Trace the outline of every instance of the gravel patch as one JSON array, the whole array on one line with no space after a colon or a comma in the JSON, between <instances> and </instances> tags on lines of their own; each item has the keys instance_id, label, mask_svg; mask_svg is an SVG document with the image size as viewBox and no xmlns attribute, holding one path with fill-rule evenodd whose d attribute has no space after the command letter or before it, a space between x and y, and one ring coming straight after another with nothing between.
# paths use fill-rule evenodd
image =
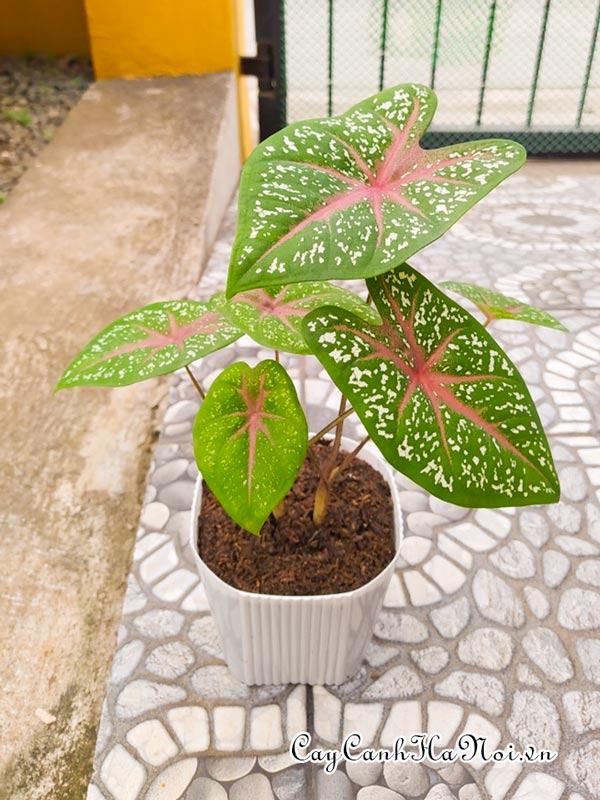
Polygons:
<instances>
[{"instance_id":1,"label":"gravel patch","mask_svg":"<svg viewBox=\"0 0 600 800\"><path fill-rule=\"evenodd\" d=\"M4 56L0 58L0 204L4 201L8 192L18 181L30 162L52 138L69 111L92 81L93 75L89 61L70 57L55 58L35 56L17 58Z\"/></svg>"}]
</instances>

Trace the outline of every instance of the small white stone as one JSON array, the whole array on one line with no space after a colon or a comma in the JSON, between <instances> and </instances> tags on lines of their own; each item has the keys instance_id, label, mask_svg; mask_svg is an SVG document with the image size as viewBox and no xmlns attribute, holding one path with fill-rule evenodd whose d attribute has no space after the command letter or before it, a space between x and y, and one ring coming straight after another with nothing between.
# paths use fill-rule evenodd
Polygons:
<instances>
[{"instance_id":1,"label":"small white stone","mask_svg":"<svg viewBox=\"0 0 600 800\"><path fill-rule=\"evenodd\" d=\"M178 423L191 419L195 416L198 410L198 403L188 400L183 400L178 402L177 402L167 408L164 419L167 424Z\"/></svg>"},{"instance_id":2,"label":"small white stone","mask_svg":"<svg viewBox=\"0 0 600 800\"><path fill-rule=\"evenodd\" d=\"M316 734L322 739L327 742L337 742L340 729L342 706L341 701L321 686L313 686L314 715L314 726Z\"/></svg>"},{"instance_id":3,"label":"small white stone","mask_svg":"<svg viewBox=\"0 0 600 800\"><path fill-rule=\"evenodd\" d=\"M256 763L256 756L248 757L231 757L211 758L204 760L208 774L216 781L220 783L238 779L250 773Z\"/></svg>"},{"instance_id":4,"label":"small white stone","mask_svg":"<svg viewBox=\"0 0 600 800\"><path fill-rule=\"evenodd\" d=\"M402 737L409 742L411 735L422 732L422 718L421 705L419 701L400 701L393 704L389 712L388 717L380 737L381 745L385 747L391 747L397 738Z\"/></svg>"},{"instance_id":5,"label":"small white stone","mask_svg":"<svg viewBox=\"0 0 600 800\"><path fill-rule=\"evenodd\" d=\"M600 730L600 692L594 691L571 691L563 695L563 703L565 710L567 719L571 727L579 734Z\"/></svg>"},{"instance_id":6,"label":"small white stone","mask_svg":"<svg viewBox=\"0 0 600 800\"><path fill-rule=\"evenodd\" d=\"M445 638L450 639L454 638L460 634L468 624L470 616L470 611L468 599L466 597L462 597L445 606L434 610L429 615L432 622L439 633Z\"/></svg>"},{"instance_id":7,"label":"small white stone","mask_svg":"<svg viewBox=\"0 0 600 800\"><path fill-rule=\"evenodd\" d=\"M586 540L575 536L560 535L555 537L554 542L562 550L570 555L581 556L597 556L600 552L598 546Z\"/></svg>"},{"instance_id":8,"label":"small white stone","mask_svg":"<svg viewBox=\"0 0 600 800\"><path fill-rule=\"evenodd\" d=\"M588 630L600 627L600 596L597 592L575 588L566 590L561 597L557 616L559 623L564 627L570 630Z\"/></svg>"},{"instance_id":9,"label":"small white stone","mask_svg":"<svg viewBox=\"0 0 600 800\"><path fill-rule=\"evenodd\" d=\"M406 600L398 574L394 573L391 578L390 582L385 594L383 603L384 607L390 607L394 608L403 607L406 605Z\"/></svg>"},{"instance_id":10,"label":"small white stone","mask_svg":"<svg viewBox=\"0 0 600 800\"><path fill-rule=\"evenodd\" d=\"M531 511L523 511L520 515L518 522L521 533L529 540L531 544L540 549L549 537L549 527L547 522L543 515L537 512Z\"/></svg>"},{"instance_id":11,"label":"small white stone","mask_svg":"<svg viewBox=\"0 0 600 800\"><path fill-rule=\"evenodd\" d=\"M290 769L288 769L273 776L272 783L273 790L278 800L304 800L308 797L307 778L307 769L303 766Z\"/></svg>"},{"instance_id":12,"label":"small white stone","mask_svg":"<svg viewBox=\"0 0 600 800\"><path fill-rule=\"evenodd\" d=\"M382 611L376 621L375 630L375 634L383 639L403 642L415 644L423 641L428 638L428 632L426 627L413 616L406 614L398 614L388 611Z\"/></svg>"},{"instance_id":13,"label":"small white stone","mask_svg":"<svg viewBox=\"0 0 600 800\"><path fill-rule=\"evenodd\" d=\"M228 800L225 788L215 781L210 778L203 777L199 777L191 784L189 792L190 800L193 798L198 798L198 800Z\"/></svg>"},{"instance_id":14,"label":"small white stone","mask_svg":"<svg viewBox=\"0 0 600 800\"><path fill-rule=\"evenodd\" d=\"M429 581L425 578L417 570L409 570L404 572L404 579L410 598L411 604L415 607L433 604L441 599L441 595L438 589Z\"/></svg>"},{"instance_id":15,"label":"small white stone","mask_svg":"<svg viewBox=\"0 0 600 800\"><path fill-rule=\"evenodd\" d=\"M170 709L167 713L167 718L185 752L200 752L208 749L210 742L208 713L204 708L196 706L187 706Z\"/></svg>"},{"instance_id":16,"label":"small white stone","mask_svg":"<svg viewBox=\"0 0 600 800\"><path fill-rule=\"evenodd\" d=\"M387 762L384 766L384 778L389 788L408 798L418 797L425 793L429 788L430 783L428 775L423 766L419 764L396 762Z\"/></svg>"},{"instance_id":17,"label":"small white stone","mask_svg":"<svg viewBox=\"0 0 600 800\"><path fill-rule=\"evenodd\" d=\"M548 516L555 524L559 528L566 533L573 534L579 531L581 524L581 512L577 507L561 501L548 507L547 512Z\"/></svg>"},{"instance_id":18,"label":"small white stone","mask_svg":"<svg viewBox=\"0 0 600 800\"><path fill-rule=\"evenodd\" d=\"M490 796L490 800L504 800L508 791L523 770L523 764L516 762L506 762L494 764L488 772L485 778L484 784Z\"/></svg>"},{"instance_id":19,"label":"small white stone","mask_svg":"<svg viewBox=\"0 0 600 800\"><path fill-rule=\"evenodd\" d=\"M574 673L570 659L560 639L555 632L548 628L539 627L528 630L522 640L523 648L533 663L553 682L562 683L573 677Z\"/></svg>"},{"instance_id":20,"label":"small white stone","mask_svg":"<svg viewBox=\"0 0 600 800\"><path fill-rule=\"evenodd\" d=\"M192 685L199 698L212 700L227 699L231 700L248 698L249 694L248 687L234 677L226 666L216 665L209 665L198 669L193 674L191 678Z\"/></svg>"},{"instance_id":21,"label":"small white stone","mask_svg":"<svg viewBox=\"0 0 600 800\"><path fill-rule=\"evenodd\" d=\"M98 789L94 784L89 784L86 796L86 800L105 800L104 796Z\"/></svg>"},{"instance_id":22,"label":"small white stone","mask_svg":"<svg viewBox=\"0 0 600 800\"><path fill-rule=\"evenodd\" d=\"M144 644L139 640L132 640L118 650L113 660L110 677L110 681L113 685L119 683L131 674L141 658L144 648Z\"/></svg>"},{"instance_id":23,"label":"small white stone","mask_svg":"<svg viewBox=\"0 0 600 800\"><path fill-rule=\"evenodd\" d=\"M126 685L117 698L115 709L117 717L121 719L131 719L147 711L184 700L187 692L181 687L153 682L143 679L137 679Z\"/></svg>"},{"instance_id":24,"label":"small white stone","mask_svg":"<svg viewBox=\"0 0 600 800\"><path fill-rule=\"evenodd\" d=\"M470 783L460 788L458 794L459 800L483 800L483 798L477 787L475 783Z\"/></svg>"},{"instance_id":25,"label":"small white stone","mask_svg":"<svg viewBox=\"0 0 600 800\"><path fill-rule=\"evenodd\" d=\"M216 707L213 712L214 734L214 745L217 750L238 752L242 749L244 733L245 711L244 707L232 706Z\"/></svg>"},{"instance_id":26,"label":"small white stone","mask_svg":"<svg viewBox=\"0 0 600 800\"><path fill-rule=\"evenodd\" d=\"M351 781L362 787L374 784L378 781L383 771L383 765L376 762L352 761L346 762L346 772Z\"/></svg>"},{"instance_id":27,"label":"small white stone","mask_svg":"<svg viewBox=\"0 0 600 800\"><path fill-rule=\"evenodd\" d=\"M473 595L480 612L484 617L500 624L518 628L522 626L525 620L524 610L522 604L508 584L488 570L479 569L473 580Z\"/></svg>"},{"instance_id":28,"label":"small white stone","mask_svg":"<svg viewBox=\"0 0 600 800\"><path fill-rule=\"evenodd\" d=\"M168 642L159 646L152 651L146 660L146 667L149 672L164 678L175 678L184 674L194 664L194 656L190 648L181 642Z\"/></svg>"},{"instance_id":29,"label":"small white stone","mask_svg":"<svg viewBox=\"0 0 600 800\"><path fill-rule=\"evenodd\" d=\"M441 748L448 746L451 742L453 736L456 732L463 716L463 710L459 705L443 701L430 701L427 705L428 722L427 727L427 731L429 735L437 734L441 738L436 743L436 747Z\"/></svg>"},{"instance_id":30,"label":"small white stone","mask_svg":"<svg viewBox=\"0 0 600 800\"><path fill-rule=\"evenodd\" d=\"M150 555L141 563L140 570L140 576L145 583L151 583L171 571L178 565L179 561L176 549L172 542L168 542Z\"/></svg>"},{"instance_id":31,"label":"small white stone","mask_svg":"<svg viewBox=\"0 0 600 800\"><path fill-rule=\"evenodd\" d=\"M361 747L372 745L383 716L383 705L376 703L357 703L347 702L344 708L344 715L343 734L344 738L353 733L357 733L362 736Z\"/></svg>"},{"instance_id":32,"label":"small white stone","mask_svg":"<svg viewBox=\"0 0 600 800\"><path fill-rule=\"evenodd\" d=\"M560 585L568 573L570 566L569 559L563 554L553 550L549 550L543 553L543 573L544 581L548 587L555 588Z\"/></svg>"},{"instance_id":33,"label":"small white stone","mask_svg":"<svg viewBox=\"0 0 600 800\"><path fill-rule=\"evenodd\" d=\"M444 516L425 511L421 512L413 512L408 514L406 520L407 526L410 531L416 535L428 538L432 538L434 529L441 525L447 525L448 521Z\"/></svg>"},{"instance_id":34,"label":"small white stone","mask_svg":"<svg viewBox=\"0 0 600 800\"><path fill-rule=\"evenodd\" d=\"M437 646L433 646L419 650L411 650L410 655L412 660L421 670L429 674L436 674L446 667L450 659L449 653L441 647Z\"/></svg>"},{"instance_id":35,"label":"small white stone","mask_svg":"<svg viewBox=\"0 0 600 800\"><path fill-rule=\"evenodd\" d=\"M317 772L316 781L316 791L315 796L322 800L353 800L354 796L354 790L347 776L341 770L331 774L326 774L322 769Z\"/></svg>"},{"instance_id":36,"label":"small white stone","mask_svg":"<svg viewBox=\"0 0 600 800\"><path fill-rule=\"evenodd\" d=\"M590 585L600 588L600 561L596 560L590 560L582 562L577 568L576 576L579 580Z\"/></svg>"},{"instance_id":37,"label":"small white stone","mask_svg":"<svg viewBox=\"0 0 600 800\"><path fill-rule=\"evenodd\" d=\"M483 508L476 511L474 519L477 523L497 537L503 539L507 537L510 531L511 525L511 521L503 514L492 509Z\"/></svg>"},{"instance_id":38,"label":"small white stone","mask_svg":"<svg viewBox=\"0 0 600 800\"><path fill-rule=\"evenodd\" d=\"M152 475L152 483L156 486L160 486L171 483L185 474L189 464L188 460L179 458L169 461L156 468Z\"/></svg>"},{"instance_id":39,"label":"small white stone","mask_svg":"<svg viewBox=\"0 0 600 800\"><path fill-rule=\"evenodd\" d=\"M402 796L396 792L386 787L374 785L372 786L367 786L359 790L357 796L357 800L403 800Z\"/></svg>"},{"instance_id":40,"label":"small white stone","mask_svg":"<svg viewBox=\"0 0 600 800\"><path fill-rule=\"evenodd\" d=\"M447 529L447 533L457 540L461 544L476 552L485 552L494 548L497 544L497 540L486 533L473 523L466 522Z\"/></svg>"},{"instance_id":41,"label":"small white stone","mask_svg":"<svg viewBox=\"0 0 600 800\"><path fill-rule=\"evenodd\" d=\"M280 748L283 744L282 725L281 710L279 706L271 703L270 705L258 706L251 709L250 714L250 745L252 749L260 751L265 750L272 750Z\"/></svg>"},{"instance_id":42,"label":"small white stone","mask_svg":"<svg viewBox=\"0 0 600 800\"><path fill-rule=\"evenodd\" d=\"M566 756L564 769L567 775L578 788L587 791L595 798L600 797L600 740L594 740L571 752Z\"/></svg>"},{"instance_id":43,"label":"small white stone","mask_svg":"<svg viewBox=\"0 0 600 800\"><path fill-rule=\"evenodd\" d=\"M574 466L570 466L560 470L559 478L560 476L561 492L562 496L575 502L579 502L584 499L587 493L587 486L585 477L585 473L581 468ZM581 418L589 419L589 415Z\"/></svg>"},{"instance_id":44,"label":"small white stone","mask_svg":"<svg viewBox=\"0 0 600 800\"><path fill-rule=\"evenodd\" d=\"M481 737L486 739L487 751L490 752L496 750L501 739L501 734L497 727L480 715L476 713L470 713L461 734L469 734L477 738ZM469 762L469 767L479 771L486 764L479 754Z\"/></svg>"},{"instance_id":45,"label":"small white stone","mask_svg":"<svg viewBox=\"0 0 600 800\"><path fill-rule=\"evenodd\" d=\"M122 745L116 744L110 751L105 758L100 771L100 776L104 784L116 800L136 800L146 778L146 769L132 757Z\"/></svg>"},{"instance_id":46,"label":"small white stone","mask_svg":"<svg viewBox=\"0 0 600 800\"><path fill-rule=\"evenodd\" d=\"M264 755L258 758L259 765L267 772L274 774L287 769L291 766L298 764L288 751L274 755Z\"/></svg>"},{"instance_id":47,"label":"small white stone","mask_svg":"<svg viewBox=\"0 0 600 800\"><path fill-rule=\"evenodd\" d=\"M156 720L147 720L129 730L126 737L129 744L135 748L143 760L153 766L159 766L177 754L178 748L160 721Z\"/></svg>"},{"instance_id":48,"label":"small white stone","mask_svg":"<svg viewBox=\"0 0 600 800\"><path fill-rule=\"evenodd\" d=\"M194 482L186 479L177 481L161 488L158 494L159 500L167 505L172 511L186 511L191 508L194 496L195 486Z\"/></svg>"},{"instance_id":49,"label":"small white stone","mask_svg":"<svg viewBox=\"0 0 600 800\"><path fill-rule=\"evenodd\" d=\"M423 800L455 800L455 797L446 784L437 784L431 788ZM460 767L460 765L454 765L454 767Z\"/></svg>"},{"instance_id":50,"label":"small white stone","mask_svg":"<svg viewBox=\"0 0 600 800\"><path fill-rule=\"evenodd\" d=\"M428 555L432 548L432 543L430 539L414 535L406 537L401 544L399 551L401 556L409 565L414 566L422 562Z\"/></svg>"},{"instance_id":51,"label":"small white stone","mask_svg":"<svg viewBox=\"0 0 600 800\"><path fill-rule=\"evenodd\" d=\"M168 541L169 535L153 532L144 536L136 542L134 553L134 561L138 561L161 545Z\"/></svg>"},{"instance_id":52,"label":"small white stone","mask_svg":"<svg viewBox=\"0 0 600 800\"><path fill-rule=\"evenodd\" d=\"M435 685L434 690L440 695L457 699L465 703L476 706L489 715L497 716L502 713L504 706L504 687L501 681L493 676L457 670L449 674L446 678Z\"/></svg>"},{"instance_id":53,"label":"small white stone","mask_svg":"<svg viewBox=\"0 0 600 800\"><path fill-rule=\"evenodd\" d=\"M123 607L123 614L127 615L138 611L145 607L147 603L147 598L133 574L130 574L128 579L126 592Z\"/></svg>"},{"instance_id":54,"label":"small white stone","mask_svg":"<svg viewBox=\"0 0 600 800\"><path fill-rule=\"evenodd\" d=\"M459 763L455 763L444 767L437 772L438 776L447 784L453 786L462 786L469 778L469 776L463 765ZM454 796L452 796L453 800L454 800Z\"/></svg>"},{"instance_id":55,"label":"small white stone","mask_svg":"<svg viewBox=\"0 0 600 800\"><path fill-rule=\"evenodd\" d=\"M513 640L506 632L493 628L479 628L470 633L459 642L458 651L458 656L464 663L484 669L495 670L505 669L511 662L513 651Z\"/></svg>"},{"instance_id":56,"label":"small white stone","mask_svg":"<svg viewBox=\"0 0 600 800\"><path fill-rule=\"evenodd\" d=\"M547 598L542 591L534 587L526 586L524 590L525 597L528 605L533 614L540 620L546 618L550 612L550 604Z\"/></svg>"},{"instance_id":57,"label":"small white stone","mask_svg":"<svg viewBox=\"0 0 600 800\"><path fill-rule=\"evenodd\" d=\"M542 685L542 681L537 677L529 665L525 663L519 663L517 666L517 680L525 685L539 687Z\"/></svg>"},{"instance_id":58,"label":"small white stone","mask_svg":"<svg viewBox=\"0 0 600 800\"><path fill-rule=\"evenodd\" d=\"M526 545L518 540L514 540L496 552L490 555L489 559L492 564L505 574L512 578L523 579L533 577L536 572L535 562L532 553Z\"/></svg>"},{"instance_id":59,"label":"small white stone","mask_svg":"<svg viewBox=\"0 0 600 800\"><path fill-rule=\"evenodd\" d=\"M527 774L512 796L511 800L531 800L535 797L543 798L543 800L559 800L563 793L565 785L563 782L556 778L540 772L534 772Z\"/></svg>"},{"instance_id":60,"label":"small white stone","mask_svg":"<svg viewBox=\"0 0 600 800\"><path fill-rule=\"evenodd\" d=\"M468 570L471 570L473 558L471 553L445 534L440 533L437 540L438 548L446 555Z\"/></svg>"},{"instance_id":61,"label":"small white stone","mask_svg":"<svg viewBox=\"0 0 600 800\"><path fill-rule=\"evenodd\" d=\"M254 773L243 778L232 784L229 790L229 800L249 800L250 797L253 800L274 800L274 796L268 778L260 773Z\"/></svg>"},{"instance_id":62,"label":"small white stone","mask_svg":"<svg viewBox=\"0 0 600 800\"><path fill-rule=\"evenodd\" d=\"M192 780L197 768L197 758L188 758L177 762L168 767L161 773L157 776L149 788L144 800L179 800L182 796Z\"/></svg>"},{"instance_id":63,"label":"small white stone","mask_svg":"<svg viewBox=\"0 0 600 800\"><path fill-rule=\"evenodd\" d=\"M193 621L189 631L189 637L193 644L197 648L204 654L212 658L216 658L224 660L224 654L222 648L221 640L216 625L212 616L205 616Z\"/></svg>"},{"instance_id":64,"label":"small white stone","mask_svg":"<svg viewBox=\"0 0 600 800\"><path fill-rule=\"evenodd\" d=\"M210 609L204 587L201 583L190 592L181 605L182 610L187 611L200 612L209 611Z\"/></svg>"},{"instance_id":65,"label":"small white stone","mask_svg":"<svg viewBox=\"0 0 600 800\"><path fill-rule=\"evenodd\" d=\"M140 521L143 526L150 530L161 530L165 525L168 520L170 513L168 506L160 502L153 502L146 505L142 510Z\"/></svg>"},{"instance_id":66,"label":"small white stone","mask_svg":"<svg viewBox=\"0 0 600 800\"><path fill-rule=\"evenodd\" d=\"M429 506L432 512L449 520L455 521L461 519L469 513L469 509L464 507L455 505L437 498L431 495L429 498Z\"/></svg>"},{"instance_id":67,"label":"small white stone","mask_svg":"<svg viewBox=\"0 0 600 800\"><path fill-rule=\"evenodd\" d=\"M287 736L290 740L299 732L305 731L307 727L306 696L306 686L300 685L291 690L286 702L287 732Z\"/></svg>"},{"instance_id":68,"label":"small white stone","mask_svg":"<svg viewBox=\"0 0 600 800\"><path fill-rule=\"evenodd\" d=\"M417 673L408 667L402 664L391 668L375 681L363 692L363 699L402 698L410 697L423 691L423 684Z\"/></svg>"},{"instance_id":69,"label":"small white stone","mask_svg":"<svg viewBox=\"0 0 600 800\"><path fill-rule=\"evenodd\" d=\"M141 634L149 638L165 638L176 635L180 631L184 621L183 615L176 611L164 609L150 611L134 620L134 625Z\"/></svg>"},{"instance_id":70,"label":"small white stone","mask_svg":"<svg viewBox=\"0 0 600 800\"><path fill-rule=\"evenodd\" d=\"M398 649L392 646L380 645L372 639L368 644L365 656L366 660L371 666L378 667L387 663L399 653Z\"/></svg>"},{"instance_id":71,"label":"small white stone","mask_svg":"<svg viewBox=\"0 0 600 800\"><path fill-rule=\"evenodd\" d=\"M416 491L403 491L399 492L400 506L403 512L406 513L421 511L426 511L428 508L428 503L426 494Z\"/></svg>"},{"instance_id":72,"label":"small white stone","mask_svg":"<svg viewBox=\"0 0 600 800\"><path fill-rule=\"evenodd\" d=\"M582 665L584 674L586 678L594 683L600 685L600 639L579 639L575 642L578 655Z\"/></svg>"},{"instance_id":73,"label":"small white stone","mask_svg":"<svg viewBox=\"0 0 600 800\"><path fill-rule=\"evenodd\" d=\"M434 580L441 589L448 594L452 594L456 591L464 584L466 577L462 570L461 570L450 561L444 557L436 554L423 567L425 573Z\"/></svg>"},{"instance_id":74,"label":"small white stone","mask_svg":"<svg viewBox=\"0 0 600 800\"><path fill-rule=\"evenodd\" d=\"M513 704L511 714L507 721L507 726L511 736L523 747L532 746L538 749L549 749L555 751L559 750L561 736L559 716L555 706L548 697L538 692L527 690L517 690L513 696Z\"/></svg>"},{"instance_id":75,"label":"small white stone","mask_svg":"<svg viewBox=\"0 0 600 800\"><path fill-rule=\"evenodd\" d=\"M152 591L156 597L165 602L175 602L181 598L198 580L198 576L187 569L179 569L174 571L153 587Z\"/></svg>"}]
</instances>

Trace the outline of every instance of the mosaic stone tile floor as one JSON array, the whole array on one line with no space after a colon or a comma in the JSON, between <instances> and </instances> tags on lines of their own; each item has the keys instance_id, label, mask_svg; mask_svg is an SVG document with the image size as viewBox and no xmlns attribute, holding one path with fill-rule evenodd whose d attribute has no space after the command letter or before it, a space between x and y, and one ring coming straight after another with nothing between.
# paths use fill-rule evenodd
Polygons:
<instances>
[{"instance_id":1,"label":"mosaic stone tile floor","mask_svg":"<svg viewBox=\"0 0 600 800\"><path fill-rule=\"evenodd\" d=\"M195 470L189 436L198 401L184 374L175 376L148 484L98 739L90 798L189 800L401 800L406 797L433 800L580 800L600 797L600 247L600 178L543 176L537 173L516 176L412 262L432 278L470 280L491 286L552 311L569 327L569 334L510 322L497 323L494 331L527 380L550 439L562 486L562 502L550 507L471 511L438 501L398 474L407 535L399 563L362 668L346 685L308 688L300 686L245 687L229 676L206 600L186 546ZM397 735L419 731L438 732L446 744L464 730L487 736L490 745L531 745L560 752L551 765L486 764L452 765L349 765L333 775L292 763L286 752L290 735L306 726L323 745L335 745L346 731L359 729L366 744L389 746ZM314 359L286 358L314 429L330 420L339 400ZM222 286L234 227L233 209L226 220L197 295L203 298ZM268 355L245 337L232 349L214 354L197 367L206 387L224 365L237 358L253 363ZM360 425L349 419L345 433L360 436Z\"/></svg>"}]
</instances>

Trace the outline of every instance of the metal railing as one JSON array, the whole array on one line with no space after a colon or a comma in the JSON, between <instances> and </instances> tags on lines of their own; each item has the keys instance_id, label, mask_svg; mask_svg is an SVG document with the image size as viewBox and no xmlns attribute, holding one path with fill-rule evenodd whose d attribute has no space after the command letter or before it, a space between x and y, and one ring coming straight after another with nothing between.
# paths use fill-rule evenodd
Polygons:
<instances>
[{"instance_id":1,"label":"metal railing","mask_svg":"<svg viewBox=\"0 0 600 800\"><path fill-rule=\"evenodd\" d=\"M255 0L257 21L269 19L265 39L257 27L257 41L270 48L272 82L269 97L277 96L277 110L261 126L262 137L290 121L339 113L356 101L386 86L404 82L423 82L436 90L440 103L434 123L424 141L427 146L438 146L470 138L507 135L522 142L531 153L600 153L600 60L596 56L600 17L600 0Z\"/></svg>"}]
</instances>

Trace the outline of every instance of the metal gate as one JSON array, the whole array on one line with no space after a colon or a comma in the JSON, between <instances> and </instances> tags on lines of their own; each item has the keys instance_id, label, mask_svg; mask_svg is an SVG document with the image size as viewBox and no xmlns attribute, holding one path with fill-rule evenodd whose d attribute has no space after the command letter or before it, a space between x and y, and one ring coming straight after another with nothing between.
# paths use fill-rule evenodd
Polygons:
<instances>
[{"instance_id":1,"label":"metal gate","mask_svg":"<svg viewBox=\"0 0 600 800\"><path fill-rule=\"evenodd\" d=\"M405 82L425 83L436 90L440 104L433 125L424 140L426 146L440 146L467 139L503 136L518 140L533 154L600 154L600 60L595 55L600 22L600 0L254 0L257 48L257 58L242 59L242 73L259 75L259 111L261 140L289 122L339 113L359 100L387 86Z\"/></svg>"}]
</instances>

